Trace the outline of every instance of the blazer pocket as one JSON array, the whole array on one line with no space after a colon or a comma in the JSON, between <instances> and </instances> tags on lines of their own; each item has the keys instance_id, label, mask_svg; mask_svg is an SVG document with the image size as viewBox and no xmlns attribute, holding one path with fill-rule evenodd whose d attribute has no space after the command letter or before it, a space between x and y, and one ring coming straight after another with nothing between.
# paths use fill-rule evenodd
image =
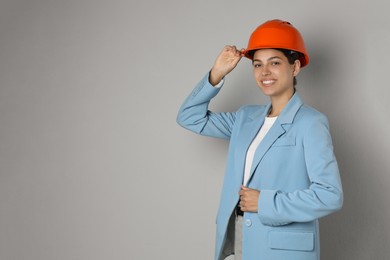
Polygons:
<instances>
[{"instance_id":1,"label":"blazer pocket","mask_svg":"<svg viewBox=\"0 0 390 260\"><path fill-rule=\"evenodd\" d=\"M294 146L296 145L296 141L295 137L283 137L278 139L277 139L272 146L272 147L287 146Z\"/></svg>"},{"instance_id":2,"label":"blazer pocket","mask_svg":"<svg viewBox=\"0 0 390 260\"><path fill-rule=\"evenodd\" d=\"M300 232L294 231L296 232L288 231L270 231L268 235L268 244L271 249L287 250L302 251L314 251L314 234L311 232Z\"/></svg>"}]
</instances>

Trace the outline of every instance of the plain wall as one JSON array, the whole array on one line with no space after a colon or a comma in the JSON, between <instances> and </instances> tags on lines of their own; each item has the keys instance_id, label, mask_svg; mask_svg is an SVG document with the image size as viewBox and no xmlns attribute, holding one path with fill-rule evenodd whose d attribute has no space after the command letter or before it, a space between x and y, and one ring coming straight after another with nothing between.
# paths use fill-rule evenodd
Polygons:
<instances>
[{"instance_id":1,"label":"plain wall","mask_svg":"<svg viewBox=\"0 0 390 260\"><path fill-rule=\"evenodd\" d=\"M342 210L321 220L321 259L344 260L388 259L390 255L390 209L388 199L390 195L390 118L389 113L390 21L387 17L390 4L380 0L362 1L218 1L168 0L164 1L84 0L0 0L0 260L169 259L213 259L215 222L228 145L225 141L198 136L179 127L175 121L179 106L195 85L209 70L222 47L228 43L244 48L252 31L265 20L277 18L288 20L300 30L305 39L311 62L298 77L298 89L305 102L328 115L344 188L345 202ZM244 59L227 78L224 88L210 107L217 111L237 109L240 105L269 102L258 89L253 79L249 60Z\"/></svg>"}]
</instances>

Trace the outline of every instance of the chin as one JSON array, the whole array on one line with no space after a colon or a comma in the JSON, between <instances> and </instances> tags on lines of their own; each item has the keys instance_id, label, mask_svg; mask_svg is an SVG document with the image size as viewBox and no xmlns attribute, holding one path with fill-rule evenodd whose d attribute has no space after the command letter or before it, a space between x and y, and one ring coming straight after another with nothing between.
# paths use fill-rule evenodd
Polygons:
<instances>
[{"instance_id":1,"label":"chin","mask_svg":"<svg viewBox=\"0 0 390 260\"><path fill-rule=\"evenodd\" d=\"M273 96L274 92L272 90L268 89L266 89L260 86L259 88L264 95L269 96Z\"/></svg>"}]
</instances>

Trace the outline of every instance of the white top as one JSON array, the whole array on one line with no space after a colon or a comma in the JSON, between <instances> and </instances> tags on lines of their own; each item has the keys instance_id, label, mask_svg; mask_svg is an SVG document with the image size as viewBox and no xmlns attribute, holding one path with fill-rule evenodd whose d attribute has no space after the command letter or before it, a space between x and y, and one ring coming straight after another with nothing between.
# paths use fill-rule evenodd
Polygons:
<instances>
[{"instance_id":1,"label":"white top","mask_svg":"<svg viewBox=\"0 0 390 260\"><path fill-rule=\"evenodd\" d=\"M274 123L276 121L277 117L266 117L264 122L258 133L252 142L247 151L245 163L243 185L246 185L249 179L254 156L257 149L259 145L267 133Z\"/></svg>"}]
</instances>

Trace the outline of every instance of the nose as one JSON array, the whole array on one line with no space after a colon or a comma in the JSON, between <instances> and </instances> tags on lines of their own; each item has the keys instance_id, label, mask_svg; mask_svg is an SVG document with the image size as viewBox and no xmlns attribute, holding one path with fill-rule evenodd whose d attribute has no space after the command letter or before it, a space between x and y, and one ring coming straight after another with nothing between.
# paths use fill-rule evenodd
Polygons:
<instances>
[{"instance_id":1,"label":"nose","mask_svg":"<svg viewBox=\"0 0 390 260\"><path fill-rule=\"evenodd\" d=\"M268 66L263 66L262 73L261 71L262 76L267 76L271 74L270 69L269 71Z\"/></svg>"}]
</instances>

